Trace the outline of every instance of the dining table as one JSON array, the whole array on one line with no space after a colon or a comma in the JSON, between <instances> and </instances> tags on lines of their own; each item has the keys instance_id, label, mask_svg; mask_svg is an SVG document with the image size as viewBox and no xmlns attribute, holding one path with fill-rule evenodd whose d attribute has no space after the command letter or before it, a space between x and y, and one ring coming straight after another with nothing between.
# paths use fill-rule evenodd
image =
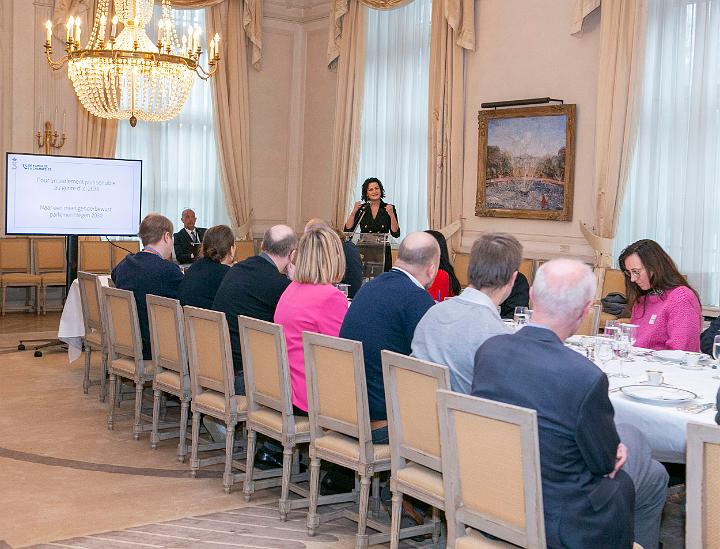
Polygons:
<instances>
[{"instance_id":1,"label":"dining table","mask_svg":"<svg viewBox=\"0 0 720 549\"><path fill-rule=\"evenodd\" d=\"M691 422L716 425L716 399L720 385L720 370L712 358L705 355L696 366L690 367L684 359L685 353L675 351L673 360L666 358L673 353L636 348L632 348L626 358L614 357L607 362L594 361L608 375L609 387L609 397L614 408L616 424L632 424L647 437L654 458L660 461L672 463L685 463L686 453L687 425ZM579 352L592 356L589 346L577 345L570 345ZM663 376L659 384L655 378L659 376Z\"/></svg>"}]
</instances>

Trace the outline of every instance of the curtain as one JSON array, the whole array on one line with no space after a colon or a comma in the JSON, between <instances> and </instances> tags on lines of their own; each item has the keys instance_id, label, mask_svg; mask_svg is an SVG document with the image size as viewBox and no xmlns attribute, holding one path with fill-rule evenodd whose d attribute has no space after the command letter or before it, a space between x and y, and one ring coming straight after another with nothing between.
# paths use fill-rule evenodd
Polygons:
<instances>
[{"instance_id":1,"label":"curtain","mask_svg":"<svg viewBox=\"0 0 720 549\"><path fill-rule=\"evenodd\" d=\"M571 34L576 35L581 33L584 20L596 9L601 6L601 0L575 0L575 5L571 27Z\"/></svg>"},{"instance_id":2,"label":"curtain","mask_svg":"<svg viewBox=\"0 0 720 549\"><path fill-rule=\"evenodd\" d=\"M655 239L671 256L707 305L720 306L720 235L717 224L717 213L720 209L720 31L720 0L655 0L649 5L644 83L639 115L637 145L631 160L626 196L622 208L615 246L616 256L626 245L642 238Z\"/></svg>"},{"instance_id":3,"label":"curtain","mask_svg":"<svg viewBox=\"0 0 720 549\"><path fill-rule=\"evenodd\" d=\"M336 226L342 227L347 217L356 176L360 144L360 134L364 73L365 45L367 22L367 8L356 0L343 0L342 10L344 16L337 16L335 3L331 5L330 28L331 39L328 48L328 65L337 69L335 120L333 143L332 174L331 178L332 184L333 221ZM342 32L335 36L335 21L341 21Z\"/></svg>"},{"instance_id":4,"label":"curtain","mask_svg":"<svg viewBox=\"0 0 720 549\"><path fill-rule=\"evenodd\" d=\"M411 3L391 11L369 10L368 15L360 154L353 198L359 200L362 183L367 177L378 177L383 183L387 202L395 204L402 234L427 228L427 130L429 53L432 5L431 0L415 0Z\"/></svg>"},{"instance_id":5,"label":"curtain","mask_svg":"<svg viewBox=\"0 0 720 549\"><path fill-rule=\"evenodd\" d=\"M618 212L628 174L629 164L636 141L636 131L638 115L638 104L642 89L643 53L645 45L646 0L636 0L630 3L623 0L604 0L602 4L595 145L594 187L595 209L595 223L593 229L583 225L583 232L596 254L596 264L600 269L612 266L612 239L615 234L618 218Z\"/></svg>"},{"instance_id":6,"label":"curtain","mask_svg":"<svg viewBox=\"0 0 720 549\"><path fill-rule=\"evenodd\" d=\"M213 126L213 106L211 85L198 79L195 83L188 99L179 115L171 120L161 123L141 123L132 129L127 121L122 121L118 133L117 158L143 159L142 215L155 211L167 216L177 227L182 209L191 208L197 213L199 227L228 223L226 203L221 189L220 168ZM205 29L205 10L181 10L173 12L176 28L184 28L188 23ZM161 11L156 6L154 23Z\"/></svg>"},{"instance_id":7,"label":"curtain","mask_svg":"<svg viewBox=\"0 0 720 549\"><path fill-rule=\"evenodd\" d=\"M475 46L474 15L474 0L438 0L433 4L429 75L428 144L428 214L430 228L441 231L449 225L456 226L462 215L462 202L464 139L464 67L466 50L473 50ZM459 249L461 234L459 230L456 237L448 242L455 251Z\"/></svg>"}]
</instances>

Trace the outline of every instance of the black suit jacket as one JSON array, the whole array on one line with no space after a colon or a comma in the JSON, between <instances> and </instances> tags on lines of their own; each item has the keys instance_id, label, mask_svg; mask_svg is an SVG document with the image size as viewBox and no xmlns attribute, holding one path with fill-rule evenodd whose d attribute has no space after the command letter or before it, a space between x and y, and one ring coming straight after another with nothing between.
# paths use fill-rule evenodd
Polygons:
<instances>
[{"instance_id":1,"label":"black suit jacket","mask_svg":"<svg viewBox=\"0 0 720 549\"><path fill-rule=\"evenodd\" d=\"M527 279L523 273L518 272L510 294L506 300L500 304L501 309L500 314L501 317L507 319L513 319L515 307L520 306L529 307L529 284Z\"/></svg>"},{"instance_id":2,"label":"black suit jacket","mask_svg":"<svg viewBox=\"0 0 720 549\"><path fill-rule=\"evenodd\" d=\"M234 368L236 375L242 372L242 361L237 316L242 315L273 323L276 306L280 297L290 283L290 279L278 271L277 267L270 259L263 255L258 255L237 263L226 273L214 298L212 309L226 313L231 341Z\"/></svg>"},{"instance_id":3,"label":"black suit jacket","mask_svg":"<svg viewBox=\"0 0 720 549\"><path fill-rule=\"evenodd\" d=\"M604 373L585 357L566 347L556 334L545 328L528 326L515 334L495 336L486 341L476 353L472 395L537 410L546 535L548 548L630 549L633 543L634 513L634 486L629 476L621 469L613 480L605 476L613 470L619 438L614 422L614 411L608 396L608 382Z\"/></svg>"},{"instance_id":4,"label":"black suit jacket","mask_svg":"<svg viewBox=\"0 0 720 549\"><path fill-rule=\"evenodd\" d=\"M196 259L192 256L193 252L193 244L190 236L183 226L178 232L173 234L174 247L175 255L178 263L183 264L191 263ZM199 239L202 243L206 229L197 227L195 228Z\"/></svg>"}]
</instances>

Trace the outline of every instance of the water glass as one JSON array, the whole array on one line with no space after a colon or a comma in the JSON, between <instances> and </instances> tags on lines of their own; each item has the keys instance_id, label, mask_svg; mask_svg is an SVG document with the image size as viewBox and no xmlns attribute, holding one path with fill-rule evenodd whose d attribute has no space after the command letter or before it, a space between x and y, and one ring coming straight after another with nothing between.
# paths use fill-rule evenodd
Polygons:
<instances>
[{"instance_id":1,"label":"water glass","mask_svg":"<svg viewBox=\"0 0 720 549\"><path fill-rule=\"evenodd\" d=\"M617 320L606 320L604 329L603 333L606 334L611 333L613 333L608 331L617 328L619 328L619 321Z\"/></svg>"},{"instance_id":2,"label":"water glass","mask_svg":"<svg viewBox=\"0 0 720 549\"><path fill-rule=\"evenodd\" d=\"M514 314L513 319L514 323L519 326L526 324L527 320L527 314L528 308L523 306L517 306L514 310Z\"/></svg>"},{"instance_id":3,"label":"water glass","mask_svg":"<svg viewBox=\"0 0 720 549\"><path fill-rule=\"evenodd\" d=\"M621 337L618 337L613 340L613 351L616 357L619 359L618 372L614 377L626 378L630 377L623 372L623 361L627 358L629 351L631 345L628 340Z\"/></svg>"},{"instance_id":4,"label":"water glass","mask_svg":"<svg viewBox=\"0 0 720 549\"><path fill-rule=\"evenodd\" d=\"M338 285L337 283L337 288L343 293L346 299L349 297L349 285L344 283L339 283Z\"/></svg>"},{"instance_id":5,"label":"water glass","mask_svg":"<svg viewBox=\"0 0 720 549\"><path fill-rule=\"evenodd\" d=\"M713 353L713 358L715 359L716 363L720 363L720 335L714 336L712 351ZM713 376L713 379L720 379L720 375L715 375L717 376Z\"/></svg>"},{"instance_id":6,"label":"water glass","mask_svg":"<svg viewBox=\"0 0 720 549\"><path fill-rule=\"evenodd\" d=\"M595 358L599 363L600 368L604 371L604 368L607 362L613 358L613 341L610 337L604 336L599 336L595 338L594 345L594 354Z\"/></svg>"}]
</instances>

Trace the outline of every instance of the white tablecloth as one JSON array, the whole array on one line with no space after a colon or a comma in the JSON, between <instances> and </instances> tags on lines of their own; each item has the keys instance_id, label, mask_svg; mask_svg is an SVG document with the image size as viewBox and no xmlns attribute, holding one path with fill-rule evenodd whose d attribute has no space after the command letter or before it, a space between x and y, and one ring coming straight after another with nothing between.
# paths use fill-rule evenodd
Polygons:
<instances>
[{"instance_id":1,"label":"white tablecloth","mask_svg":"<svg viewBox=\"0 0 720 549\"><path fill-rule=\"evenodd\" d=\"M615 388L647 381L646 369L663 371L665 384L691 391L698 395L693 404L714 402L720 385L720 379L712 379L716 375L720 375L720 370L707 367L700 370L688 370L675 363L662 362L650 357L640 357L634 356L632 361L623 363L623 369L628 378L610 377L610 398L615 410L615 423L627 423L635 426L646 435L652 447L654 458L662 461L680 463L685 463L687 423L692 421L714 425L716 411L712 409L696 414L678 410L678 405L649 404L635 400L619 391L612 391ZM616 358L606 364L605 371L611 374L619 372Z\"/></svg>"},{"instance_id":2,"label":"white tablecloth","mask_svg":"<svg viewBox=\"0 0 720 549\"><path fill-rule=\"evenodd\" d=\"M68 344L68 359L70 363L74 362L81 354L82 350L82 339L85 334L84 322L81 303L78 282L76 278L72 283L65 302L61 316L58 333L58 339ZM99 276L102 286L108 286L110 277L106 275Z\"/></svg>"}]
</instances>

